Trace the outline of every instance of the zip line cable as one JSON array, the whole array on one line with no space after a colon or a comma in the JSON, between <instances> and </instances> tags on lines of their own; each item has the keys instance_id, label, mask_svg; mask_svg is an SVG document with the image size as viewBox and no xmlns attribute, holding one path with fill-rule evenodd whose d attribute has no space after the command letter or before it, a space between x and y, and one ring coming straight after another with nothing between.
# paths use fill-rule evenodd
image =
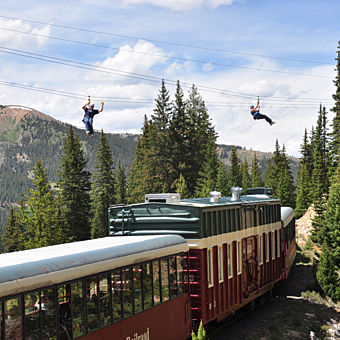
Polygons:
<instances>
[{"instance_id":1,"label":"zip line cable","mask_svg":"<svg viewBox=\"0 0 340 340\"><path fill-rule=\"evenodd\" d=\"M188 61L201 64L208 64L225 67L239 68L250 69L260 71L280 73L289 74L299 75L311 77L316 77L329 78L331 77L314 74L297 73L293 72L285 71L274 70L236 65L206 61L181 57L168 56L163 54L159 54L134 50L134 51L122 48L86 42L84 42L62 38L46 35L30 32L21 31L2 27L0 27L0 30L3 30L23 34L35 36L44 38L49 39L84 45L102 48L109 49L117 51L122 51L134 54L134 53L146 55L155 56L163 58L184 61Z\"/></svg>"},{"instance_id":2,"label":"zip line cable","mask_svg":"<svg viewBox=\"0 0 340 340\"><path fill-rule=\"evenodd\" d=\"M67 66L76 68L89 70L108 74L112 74L116 76L121 76L148 81L155 82L159 83L163 78L130 72L129 72L88 64L65 59L28 52L15 49L12 49L0 46L0 52L4 53L28 58ZM256 95L248 94L239 92L200 85L196 85L200 90L218 94L225 94L225 95L238 97L251 99L257 97ZM177 81L167 79L166 81L174 86L177 82ZM191 88L192 84L181 82L182 86ZM268 100L288 99L283 97L277 97L272 99L268 96ZM265 96L261 98L266 98Z\"/></svg>"},{"instance_id":3,"label":"zip line cable","mask_svg":"<svg viewBox=\"0 0 340 340\"><path fill-rule=\"evenodd\" d=\"M27 90L61 96L76 99L85 100L86 96L85 94L81 94L63 91L34 86L11 82L1 81L0 79L0 85L11 87L19 88ZM104 97L92 96L91 95L92 99L100 101L105 99L106 102L118 103L133 104L143 104L145 105L150 104L155 100L151 99L142 99L122 98ZM283 107L287 108L302 109L311 109L315 108L316 104L303 104L305 105L297 104L270 104L269 107L279 108ZM207 106L214 107L226 107L241 108L248 107L248 104L243 103L211 102L207 102Z\"/></svg>"},{"instance_id":4,"label":"zip line cable","mask_svg":"<svg viewBox=\"0 0 340 340\"><path fill-rule=\"evenodd\" d=\"M236 54L252 56L261 57L298 62L327 65L327 63L319 61L315 61L302 59L265 55L247 52L227 50L194 45L175 42L171 42L152 39L147 38L128 35L112 33L105 32L76 27L65 25L55 24L38 21L24 19L22 18L6 16L0 15L0 18L8 19L13 20L20 20L24 22L33 23L43 25L47 25L60 28L78 31L98 34L117 37L122 38L126 38L136 40L143 40L162 44L178 46L183 47L187 47L195 49L207 50L216 52Z\"/></svg>"}]
</instances>

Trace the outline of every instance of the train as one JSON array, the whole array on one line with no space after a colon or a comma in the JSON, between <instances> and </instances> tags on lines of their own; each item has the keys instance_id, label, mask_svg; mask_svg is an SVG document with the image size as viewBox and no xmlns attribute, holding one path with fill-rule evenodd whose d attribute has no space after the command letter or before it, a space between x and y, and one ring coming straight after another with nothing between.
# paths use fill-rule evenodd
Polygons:
<instances>
[{"instance_id":1,"label":"train","mask_svg":"<svg viewBox=\"0 0 340 340\"><path fill-rule=\"evenodd\" d=\"M246 305L256 301L269 292L282 280L287 278L294 262L296 251L294 210L289 207L281 207L279 200L272 197L268 188L247 191L246 195L240 195L240 188L233 188L232 197L223 197L217 192L212 192L208 198L180 199L179 194L146 194L145 203L111 206L108 212L109 224L108 237L0 255L0 339L102 339L143 340L156 339L180 340L189 339L192 331L201 322L207 326L224 319Z\"/></svg>"}]
</instances>

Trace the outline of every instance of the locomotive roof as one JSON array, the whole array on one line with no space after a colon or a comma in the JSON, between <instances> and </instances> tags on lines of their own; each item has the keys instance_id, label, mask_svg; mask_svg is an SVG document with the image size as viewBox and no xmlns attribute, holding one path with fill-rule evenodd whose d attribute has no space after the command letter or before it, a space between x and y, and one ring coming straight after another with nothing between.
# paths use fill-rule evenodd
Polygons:
<instances>
[{"instance_id":1,"label":"locomotive roof","mask_svg":"<svg viewBox=\"0 0 340 340\"><path fill-rule=\"evenodd\" d=\"M266 195L262 194L257 194L259 195L246 195L240 196L240 200L234 201L232 201L232 197L229 196L225 197L221 197L218 202L212 202L211 203L210 198L199 198L183 199L177 204L189 205L193 205L201 207L217 205L234 205L239 204L256 203L272 201L275 202L279 202L279 200L277 199L271 198Z\"/></svg>"},{"instance_id":2,"label":"locomotive roof","mask_svg":"<svg viewBox=\"0 0 340 340\"><path fill-rule=\"evenodd\" d=\"M158 235L156 236L124 236L115 238L111 237L70 243L22 251L10 253L0 254L0 296L12 295L20 292L71 280L128 265L142 262L156 258L189 250L186 240L178 235Z\"/></svg>"}]
</instances>

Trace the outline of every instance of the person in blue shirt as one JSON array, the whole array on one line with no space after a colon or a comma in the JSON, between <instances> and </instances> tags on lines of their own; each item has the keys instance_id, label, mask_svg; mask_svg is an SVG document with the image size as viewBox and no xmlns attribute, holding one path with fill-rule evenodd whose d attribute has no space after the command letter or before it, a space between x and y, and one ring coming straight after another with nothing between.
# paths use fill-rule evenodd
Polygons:
<instances>
[{"instance_id":1,"label":"person in blue shirt","mask_svg":"<svg viewBox=\"0 0 340 340\"><path fill-rule=\"evenodd\" d=\"M84 124L85 124L86 134L91 136L94 134L93 127L93 117L103 111L104 103L105 102L101 102L101 109L98 110L94 109L94 104L92 103L91 105L90 99L82 108L84 111L85 112L83 120Z\"/></svg>"},{"instance_id":2,"label":"person in blue shirt","mask_svg":"<svg viewBox=\"0 0 340 340\"><path fill-rule=\"evenodd\" d=\"M271 125L275 124L269 117L260 113L260 104L259 99L258 99L256 107L253 105L250 106L250 112L253 117L254 120L257 120L264 119Z\"/></svg>"}]
</instances>

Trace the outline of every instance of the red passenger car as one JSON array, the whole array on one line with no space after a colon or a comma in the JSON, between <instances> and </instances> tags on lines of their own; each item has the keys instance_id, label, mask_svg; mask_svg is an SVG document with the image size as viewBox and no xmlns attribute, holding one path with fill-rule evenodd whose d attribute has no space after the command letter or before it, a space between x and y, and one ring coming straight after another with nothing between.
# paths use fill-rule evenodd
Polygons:
<instances>
[{"instance_id":1,"label":"red passenger car","mask_svg":"<svg viewBox=\"0 0 340 340\"><path fill-rule=\"evenodd\" d=\"M97 239L5 254L0 254L0 340L39 339L113 339L117 340L188 339L191 331L190 304L186 281L188 246L186 241L177 234L167 236L141 236Z\"/></svg>"},{"instance_id":2,"label":"red passenger car","mask_svg":"<svg viewBox=\"0 0 340 340\"><path fill-rule=\"evenodd\" d=\"M295 257L294 246L295 240L290 234L294 228L294 213L291 208L287 208L290 212L285 220L281 222L281 213L280 200L268 197L268 189L263 193L258 187L255 192L244 196L239 195L239 189L235 189L235 194L231 197L220 197L213 193L211 198L204 198L181 200L174 194L163 194L147 195L146 203L120 207L111 207L109 211L110 227L110 235L115 236L124 235L169 234L178 234L187 239L189 246L189 274L192 318L194 324L202 320L204 325L215 320L219 321L274 288L275 284L287 275Z\"/></svg>"}]
</instances>

